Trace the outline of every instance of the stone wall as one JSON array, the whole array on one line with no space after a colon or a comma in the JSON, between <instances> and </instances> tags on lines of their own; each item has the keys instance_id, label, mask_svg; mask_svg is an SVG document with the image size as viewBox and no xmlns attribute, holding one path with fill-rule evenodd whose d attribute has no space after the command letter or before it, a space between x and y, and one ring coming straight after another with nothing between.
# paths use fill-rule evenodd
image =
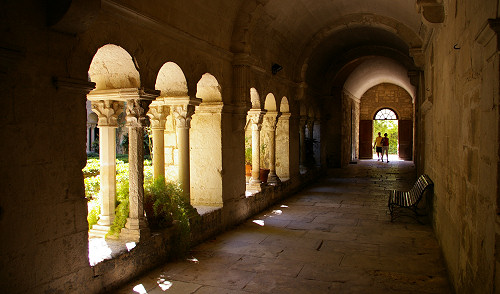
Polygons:
<instances>
[{"instance_id":1,"label":"stone wall","mask_svg":"<svg viewBox=\"0 0 500 294\"><path fill-rule=\"evenodd\" d=\"M405 120L413 120L413 104L412 99L406 90L396 85L384 83L373 87L366 92L361 98L360 115L360 120L372 120L377 112L381 109L388 108L396 112L398 119Z\"/></svg>"},{"instance_id":2,"label":"stone wall","mask_svg":"<svg viewBox=\"0 0 500 294\"><path fill-rule=\"evenodd\" d=\"M480 5L473 1L445 1L448 13L444 23L434 26L431 40L426 49L424 96L419 103L419 114L425 123L420 133L425 147L424 172L428 173L436 184L434 188L434 227L445 257L452 283L457 293L492 293L499 290L499 278L494 278L498 255L495 234L499 235L496 206L498 175L498 95L499 91L498 76L499 71L497 42L494 32L489 26L487 21L488 17L493 18L497 15L497 1L482 1Z\"/></svg>"},{"instance_id":3,"label":"stone wall","mask_svg":"<svg viewBox=\"0 0 500 294\"><path fill-rule=\"evenodd\" d=\"M353 148L355 141L357 141L358 137L354 137L356 133L357 126L360 126L355 123L356 119L356 105L359 104L357 99L353 96L348 93L343 92L342 99L342 112L343 116L342 133L342 166L346 166L353 159L353 155L356 156L356 148Z\"/></svg>"}]
</instances>

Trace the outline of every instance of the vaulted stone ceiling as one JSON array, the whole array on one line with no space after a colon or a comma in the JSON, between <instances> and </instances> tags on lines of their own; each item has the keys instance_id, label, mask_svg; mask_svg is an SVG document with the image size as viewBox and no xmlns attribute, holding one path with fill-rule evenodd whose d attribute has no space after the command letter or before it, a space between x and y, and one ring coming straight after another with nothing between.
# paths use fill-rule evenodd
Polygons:
<instances>
[{"instance_id":1,"label":"vaulted stone ceiling","mask_svg":"<svg viewBox=\"0 0 500 294\"><path fill-rule=\"evenodd\" d=\"M193 36L235 53L249 56L254 64L268 70L270 64L277 63L283 66L283 70L280 74L297 83L307 84L309 90L321 95L328 95L332 87L341 87L352 71L368 57L380 56L393 59L407 69L416 68L410 51L423 47L422 37L427 33L427 26L423 22L419 11L423 7L419 3L436 2L432 0L283 0L213 0L209 2L197 1L170 0L166 4L163 0L149 1L145 5L142 1L122 0L124 5L144 11L148 15L152 15ZM384 62L373 63L383 66Z\"/></svg>"},{"instance_id":2,"label":"vaulted stone ceiling","mask_svg":"<svg viewBox=\"0 0 500 294\"><path fill-rule=\"evenodd\" d=\"M241 6L233 33L233 52L245 52L260 58L260 63L278 62L288 68L287 75L296 82L305 82L310 90L317 94L328 95L331 87L343 85L350 73L368 57L372 58L378 56L390 58L401 65L401 68L411 69L416 67L410 55L410 49L420 48L423 44L419 34L426 31L414 0L403 0L399 1L387 0L313 0L262 0L260 1L246 1ZM396 71L392 78L389 73L393 63L386 70L376 69L369 71L373 73L386 72L385 81L408 85L407 77L401 77L401 71ZM371 66L386 67L388 62L370 62ZM351 80L351 85L360 83Z\"/></svg>"}]
</instances>

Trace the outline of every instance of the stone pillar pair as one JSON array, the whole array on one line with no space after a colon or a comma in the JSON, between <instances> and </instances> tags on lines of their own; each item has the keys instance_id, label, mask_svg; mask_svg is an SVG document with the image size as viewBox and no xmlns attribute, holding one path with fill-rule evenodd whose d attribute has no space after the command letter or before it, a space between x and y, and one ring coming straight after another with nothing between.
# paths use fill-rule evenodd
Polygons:
<instances>
[{"instance_id":1,"label":"stone pillar pair","mask_svg":"<svg viewBox=\"0 0 500 294\"><path fill-rule=\"evenodd\" d=\"M148 113L153 131L153 163L154 177L165 176L164 136L165 124L167 116L171 113L176 120L178 155L179 157L179 181L184 192L184 195L189 202L190 186L190 173L189 136L190 122L196 106L200 104L202 100L199 98L191 98L187 97L161 97L153 102Z\"/></svg>"},{"instance_id":2,"label":"stone pillar pair","mask_svg":"<svg viewBox=\"0 0 500 294\"><path fill-rule=\"evenodd\" d=\"M264 119L265 132L267 132L269 139L269 150L270 157L269 166L270 172L268 178L268 183L271 185L277 185L281 182L279 178L276 174L276 132L277 120L279 116L279 112L267 112L266 110L256 109L251 109L248 113L252 130L252 175L249 181L249 190L254 191L261 191L263 185L260 178L260 134L263 124Z\"/></svg>"},{"instance_id":3,"label":"stone pillar pair","mask_svg":"<svg viewBox=\"0 0 500 294\"><path fill-rule=\"evenodd\" d=\"M281 181L276 173L276 131L278 120L280 113L275 111L273 112L267 112L264 117L265 122L264 124L269 140L269 146L268 146L270 150L269 155L270 157L269 162L269 166L270 172L268 178L268 185L280 185Z\"/></svg>"},{"instance_id":4,"label":"stone pillar pair","mask_svg":"<svg viewBox=\"0 0 500 294\"><path fill-rule=\"evenodd\" d=\"M152 102L149 108L149 112L147 114L149 118L152 131L153 155L152 153L153 163L153 177L156 178L161 177L159 176L165 177L165 166L164 135L166 120L170 112L170 108L163 103L163 98L158 98Z\"/></svg>"},{"instance_id":5,"label":"stone pillar pair","mask_svg":"<svg viewBox=\"0 0 500 294\"><path fill-rule=\"evenodd\" d=\"M95 90L87 95L88 99L92 102L92 109L98 116L100 152L101 169L100 173L101 179L101 214L98 222L89 233L92 236L105 236L113 222L115 216L116 186L116 129L118 125L118 116L122 113L126 102L126 125L129 131L129 216L125 227L121 233L122 237L135 242L149 236L149 232L144 215L143 202L144 198L143 181L143 133L146 120L145 116L149 104L157 95L156 91L147 92L142 89L130 88L129 89Z\"/></svg>"}]
</instances>

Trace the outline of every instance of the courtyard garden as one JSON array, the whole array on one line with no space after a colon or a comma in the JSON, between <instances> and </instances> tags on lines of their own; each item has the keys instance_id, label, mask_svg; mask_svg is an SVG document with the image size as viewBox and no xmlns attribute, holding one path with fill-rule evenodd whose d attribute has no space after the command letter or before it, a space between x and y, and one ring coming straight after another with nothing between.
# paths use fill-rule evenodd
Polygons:
<instances>
[{"instance_id":1,"label":"courtyard garden","mask_svg":"<svg viewBox=\"0 0 500 294\"><path fill-rule=\"evenodd\" d=\"M155 179L153 177L153 170L152 161L148 155L144 161L144 207L146 214L147 220L151 229L160 229L169 227L176 223L179 231L178 237L182 239L181 243L186 243L189 235L189 221L197 216L195 209L184 199L182 190L177 180L177 169L173 166L167 169L166 176ZM129 170L128 155L117 155L116 164L116 195L115 218L107 237L118 237L121 230L125 225L129 214L129 185L128 176ZM83 170L85 189L85 193L88 203L88 213L87 217L89 230L98 222L100 213L101 204L100 193L100 164L99 157L90 155L87 160L87 164Z\"/></svg>"}]
</instances>

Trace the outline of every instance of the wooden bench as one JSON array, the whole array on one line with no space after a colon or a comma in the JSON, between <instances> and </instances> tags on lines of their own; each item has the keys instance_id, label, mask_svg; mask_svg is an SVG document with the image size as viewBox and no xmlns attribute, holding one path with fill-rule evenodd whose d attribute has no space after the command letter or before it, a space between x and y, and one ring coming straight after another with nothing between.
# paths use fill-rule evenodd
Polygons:
<instances>
[{"instance_id":1,"label":"wooden bench","mask_svg":"<svg viewBox=\"0 0 500 294\"><path fill-rule=\"evenodd\" d=\"M418 216L423 216L417 212L418 205L421 200L423 196L425 191L433 187L433 182L428 175L422 174L418 179L412 189L408 191L402 191L392 190L389 195L388 206L391 217L391 223L395 219L401 216L401 209L408 209L412 211L415 215L415 219L420 223Z\"/></svg>"}]
</instances>

